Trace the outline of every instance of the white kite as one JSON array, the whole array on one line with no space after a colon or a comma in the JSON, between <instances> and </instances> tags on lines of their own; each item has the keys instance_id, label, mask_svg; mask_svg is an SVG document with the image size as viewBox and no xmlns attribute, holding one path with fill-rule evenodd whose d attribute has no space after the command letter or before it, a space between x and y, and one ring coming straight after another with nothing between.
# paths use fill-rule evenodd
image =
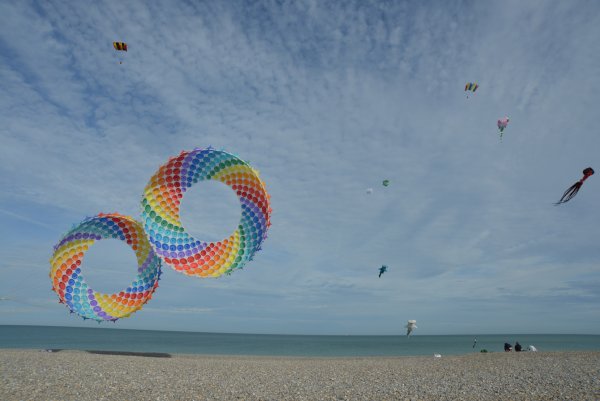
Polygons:
<instances>
[{"instance_id":1,"label":"white kite","mask_svg":"<svg viewBox=\"0 0 600 401\"><path fill-rule=\"evenodd\" d=\"M409 336L412 332L413 330L417 328L416 324L416 320L408 320L408 322L406 326L405 326L407 329L407 334L405 335Z\"/></svg>"},{"instance_id":2,"label":"white kite","mask_svg":"<svg viewBox=\"0 0 600 401\"><path fill-rule=\"evenodd\" d=\"M373 188L368 188L366 191L367 194L372 194L373 192Z\"/></svg>"}]
</instances>

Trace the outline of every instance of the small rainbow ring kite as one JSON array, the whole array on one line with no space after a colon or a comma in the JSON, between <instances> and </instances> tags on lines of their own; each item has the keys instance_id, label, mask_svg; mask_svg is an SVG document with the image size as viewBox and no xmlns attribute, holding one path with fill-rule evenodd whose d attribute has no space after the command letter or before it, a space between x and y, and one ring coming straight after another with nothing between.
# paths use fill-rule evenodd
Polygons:
<instances>
[{"instance_id":1,"label":"small rainbow ring kite","mask_svg":"<svg viewBox=\"0 0 600 401\"><path fill-rule=\"evenodd\" d=\"M50 260L51 266L50 277L53 284L52 289L59 295L59 302L66 304L70 310L84 318L99 321L115 321L120 318L128 317L150 300L157 287L161 271L161 260L156 255L146 237L142 225L129 216L124 216L116 213L108 214L101 214L85 220L67 232L54 248L54 253ZM131 284L124 290L115 294L105 294L94 291L85 281L81 266L84 254L95 241L110 238L118 239L127 242L135 252L138 263L137 275Z\"/></svg>"},{"instance_id":2,"label":"small rainbow ring kite","mask_svg":"<svg viewBox=\"0 0 600 401\"><path fill-rule=\"evenodd\" d=\"M151 245L162 260L176 270L185 274L204 277L218 277L243 267L260 248L267 235L271 215L270 197L257 171L244 161L229 153L209 148L203 149L197 148L191 151L184 151L178 156L170 158L151 178L144 191L142 202L142 222ZM180 204L184 194L195 183L206 180L214 180L222 182L234 190L241 204L242 214L238 227L229 237L217 242L208 243L192 237L183 228L180 218Z\"/></svg>"}]
</instances>

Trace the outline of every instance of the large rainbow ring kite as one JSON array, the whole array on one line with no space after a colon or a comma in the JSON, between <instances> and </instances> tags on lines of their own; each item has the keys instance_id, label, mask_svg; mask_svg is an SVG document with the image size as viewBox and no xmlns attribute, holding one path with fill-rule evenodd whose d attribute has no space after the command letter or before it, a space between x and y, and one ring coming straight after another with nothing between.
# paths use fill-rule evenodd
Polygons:
<instances>
[{"instance_id":1,"label":"large rainbow ring kite","mask_svg":"<svg viewBox=\"0 0 600 401\"><path fill-rule=\"evenodd\" d=\"M218 151L209 147L205 149L195 149L191 151L183 151L179 156L170 158L151 178L145 189L142 204L142 222L151 244L155 251L163 261L184 274L205 277L217 277L223 274L229 274L236 269L242 268L245 263L251 260L267 236L267 230L270 225L270 197L265 188L264 182L259 178L258 172L236 156L223 151ZM185 192L194 184L204 180L216 180L226 184L235 191L241 204L242 214L237 230L227 238L217 242L208 243L192 237L183 228L180 218L180 203Z\"/></svg>"},{"instance_id":2,"label":"large rainbow ring kite","mask_svg":"<svg viewBox=\"0 0 600 401\"><path fill-rule=\"evenodd\" d=\"M98 321L115 321L120 318L128 317L143 306L150 299L158 286L158 282L161 272L161 260L156 256L145 235L142 225L130 217L115 213L111 214L102 214L86 219L66 233L55 247L50 261L51 265L50 277L53 283L52 289L58 294L61 303L65 303L71 311L76 313L85 319L92 319ZM97 292L88 286L82 274L81 264L85 253L95 241L109 238L119 239L127 242L135 252L138 263L137 275L131 284L124 290L116 294L105 294Z\"/></svg>"}]
</instances>

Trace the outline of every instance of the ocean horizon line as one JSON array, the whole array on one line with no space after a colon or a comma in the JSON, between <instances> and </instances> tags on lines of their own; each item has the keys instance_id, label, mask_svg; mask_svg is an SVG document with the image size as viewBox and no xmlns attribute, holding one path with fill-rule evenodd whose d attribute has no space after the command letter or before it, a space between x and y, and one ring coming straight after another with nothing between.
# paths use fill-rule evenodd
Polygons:
<instances>
[{"instance_id":1,"label":"ocean horizon line","mask_svg":"<svg viewBox=\"0 0 600 401\"><path fill-rule=\"evenodd\" d=\"M600 350L600 335L528 334L489 334L447 335L414 333L409 338L405 334L387 335L331 335L224 333L169 331L138 329L125 329L90 327L15 325L0 325L0 348L66 349L197 354L328 356L388 356L446 354L468 354L476 352L503 352L506 343L513 344L516 350L518 341L524 350L529 349L543 351L582 350Z\"/></svg>"},{"instance_id":2,"label":"ocean horizon line","mask_svg":"<svg viewBox=\"0 0 600 401\"><path fill-rule=\"evenodd\" d=\"M223 335L245 335L268 336L304 336L327 337L334 337L341 336L346 337L350 336L363 337L406 337L405 333L399 332L396 334L372 334L326 333L322 334L312 333L270 333L248 332L207 331L177 330L138 328L104 327L105 325L92 326L90 327L72 326L48 325L31 324L0 324L0 327L29 327L62 328L85 329L98 330L96 329L109 330L140 331L151 331L171 333L189 333L200 334ZM480 336L556 336L600 336L600 333L574 333L566 332L562 333L558 332L540 332L536 333L530 332L500 333L460 333L442 334L420 333L413 332L409 337L418 336L471 336L475 337Z\"/></svg>"}]
</instances>

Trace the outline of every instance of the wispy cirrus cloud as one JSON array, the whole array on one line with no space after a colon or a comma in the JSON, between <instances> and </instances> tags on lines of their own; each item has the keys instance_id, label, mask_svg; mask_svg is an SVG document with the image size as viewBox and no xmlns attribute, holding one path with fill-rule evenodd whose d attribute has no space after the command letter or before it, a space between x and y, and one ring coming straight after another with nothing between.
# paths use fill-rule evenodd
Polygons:
<instances>
[{"instance_id":1,"label":"wispy cirrus cloud","mask_svg":"<svg viewBox=\"0 0 600 401\"><path fill-rule=\"evenodd\" d=\"M244 270L218 280L193 280L168 270L147 310L210 311L200 322L164 317L159 322L141 313L121 323L122 327L219 331L388 334L398 332L406 318L424 320L423 333L493 332L515 318L524 331L562 331L543 309L569 317L569 331L597 332L594 289L600 258L595 235L600 188L591 177L575 200L559 208L551 205L585 168L598 160L595 110L600 86L597 72L600 7L591 2L550 4L539 1L492 4L465 1L439 5L377 2L189 3L181 1L164 6L139 2L101 4L19 2L0 4L0 134L0 231L6 240L0 246L0 295L16 284L15 269L32 274L32 286L48 287L44 270L51 247L70 226L88 215L113 211L138 216L142 190L158 166L183 149L210 145L234 152L260 170L273 199L273 224L263 250ZM198 186L186 205L186 226L210 239L220 236L239 211L224 192ZM123 261L132 256L126 248L113 251L106 272L122 279L134 274ZM61 308L48 315L28 311L22 319L60 324L68 319ZM494 122L506 114L512 119L500 143ZM481 88L468 100L462 91L466 81L477 81ZM116 39L129 42L128 54L117 54L111 46ZM376 277L382 263L391 267L383 277ZM392 181L388 188L379 185L384 178ZM519 318L503 311L520 310Z\"/></svg>"}]
</instances>

